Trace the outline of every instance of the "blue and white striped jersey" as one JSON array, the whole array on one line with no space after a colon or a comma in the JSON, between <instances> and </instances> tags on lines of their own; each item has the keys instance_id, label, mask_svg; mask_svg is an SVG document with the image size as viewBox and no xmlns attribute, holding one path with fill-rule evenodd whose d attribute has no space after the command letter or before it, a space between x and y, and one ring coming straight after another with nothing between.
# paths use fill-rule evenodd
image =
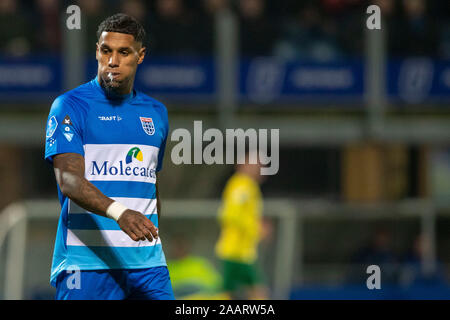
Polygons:
<instances>
[{"instance_id":1,"label":"blue and white striped jersey","mask_svg":"<svg viewBox=\"0 0 450 320\"><path fill-rule=\"evenodd\" d=\"M58 97L54 102L49 113L46 132L45 159L51 163L55 155L63 153L79 153L85 158L85 178L95 185L102 193L132 209L143 213L158 227L156 200L156 174L161 168L169 128L167 110L163 104L138 91L113 99L106 96L97 78ZM72 269L74 265L81 270L146 268L166 265L160 238L151 242L147 240L135 242L127 234L122 231L116 221L88 212L63 195L58 187L58 194L62 209L60 215L54 251L51 273L51 282L54 286L58 275L63 270Z\"/></svg>"}]
</instances>

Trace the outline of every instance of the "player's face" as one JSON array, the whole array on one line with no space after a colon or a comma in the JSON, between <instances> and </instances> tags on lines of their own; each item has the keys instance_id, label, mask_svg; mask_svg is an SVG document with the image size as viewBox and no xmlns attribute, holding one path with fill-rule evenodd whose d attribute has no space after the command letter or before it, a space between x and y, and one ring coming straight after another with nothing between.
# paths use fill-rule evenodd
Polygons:
<instances>
[{"instance_id":1,"label":"player's face","mask_svg":"<svg viewBox=\"0 0 450 320\"><path fill-rule=\"evenodd\" d=\"M145 48L138 42L136 42L133 35L114 32L103 32L100 37L97 43L96 58L98 62L98 71L99 81L105 88L120 94L126 94L131 92L133 85L137 67L143 61L145 53Z\"/></svg>"}]
</instances>

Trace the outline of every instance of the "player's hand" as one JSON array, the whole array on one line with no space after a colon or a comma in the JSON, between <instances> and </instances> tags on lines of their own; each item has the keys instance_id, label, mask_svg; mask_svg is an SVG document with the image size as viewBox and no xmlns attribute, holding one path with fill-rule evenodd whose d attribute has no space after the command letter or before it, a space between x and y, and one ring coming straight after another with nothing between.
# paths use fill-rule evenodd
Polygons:
<instances>
[{"instance_id":1,"label":"player's hand","mask_svg":"<svg viewBox=\"0 0 450 320\"><path fill-rule=\"evenodd\" d=\"M128 209L123 213L117 221L120 227L132 240L137 241L148 239L150 241L158 238L158 230L150 220L141 213L130 209Z\"/></svg>"}]
</instances>

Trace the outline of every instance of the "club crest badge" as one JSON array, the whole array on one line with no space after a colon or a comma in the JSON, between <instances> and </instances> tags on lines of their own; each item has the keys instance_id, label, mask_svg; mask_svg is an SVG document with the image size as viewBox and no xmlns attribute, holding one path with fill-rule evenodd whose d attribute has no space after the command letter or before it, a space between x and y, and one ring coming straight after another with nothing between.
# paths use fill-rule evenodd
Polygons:
<instances>
[{"instance_id":1,"label":"club crest badge","mask_svg":"<svg viewBox=\"0 0 450 320\"><path fill-rule=\"evenodd\" d=\"M154 124L152 118L140 117L141 122L143 130L144 130L146 134L151 135L152 135L155 133L155 129Z\"/></svg>"}]
</instances>

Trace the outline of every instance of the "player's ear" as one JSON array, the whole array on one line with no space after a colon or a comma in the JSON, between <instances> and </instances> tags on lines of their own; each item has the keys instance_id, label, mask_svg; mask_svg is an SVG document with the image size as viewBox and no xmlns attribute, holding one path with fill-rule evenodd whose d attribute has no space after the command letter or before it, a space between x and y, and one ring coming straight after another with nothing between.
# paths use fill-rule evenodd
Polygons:
<instances>
[{"instance_id":1,"label":"player's ear","mask_svg":"<svg viewBox=\"0 0 450 320\"><path fill-rule=\"evenodd\" d=\"M140 47L138 54L139 58L138 59L138 64L141 64L143 62L146 52L146 47L142 47L141 49Z\"/></svg>"}]
</instances>

